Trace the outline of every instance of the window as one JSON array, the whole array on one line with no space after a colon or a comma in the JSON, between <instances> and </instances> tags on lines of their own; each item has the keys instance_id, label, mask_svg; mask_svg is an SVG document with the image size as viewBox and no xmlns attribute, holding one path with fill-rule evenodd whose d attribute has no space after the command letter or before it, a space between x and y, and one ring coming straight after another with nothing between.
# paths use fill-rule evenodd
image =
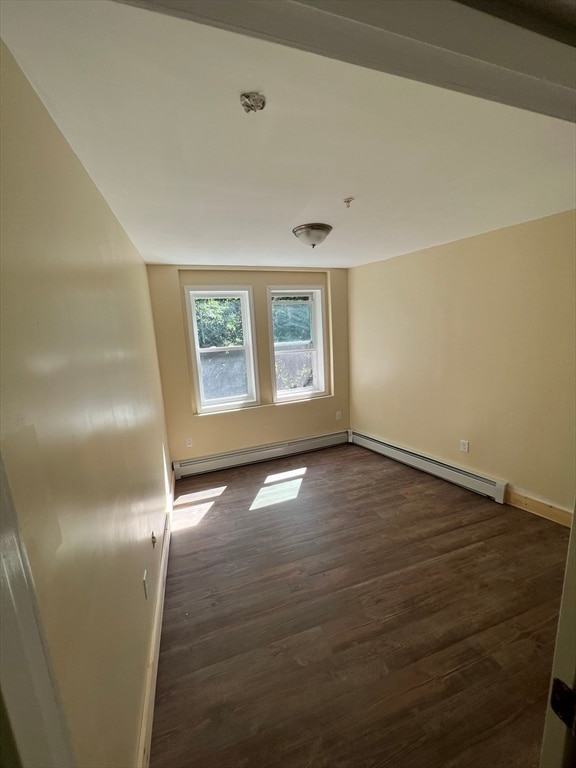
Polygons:
<instances>
[{"instance_id":1,"label":"window","mask_svg":"<svg viewBox=\"0 0 576 768\"><path fill-rule=\"evenodd\" d=\"M274 384L277 401L307 398L311 396L325 394L325 377L323 319L323 293L321 288L313 289L269 289L271 327L272 333Z\"/></svg>"},{"instance_id":2,"label":"window","mask_svg":"<svg viewBox=\"0 0 576 768\"><path fill-rule=\"evenodd\" d=\"M257 393L251 317L250 289L212 290L195 290L187 287L187 295L192 331L192 354L195 361L195 381L198 399L199 412L227 409L257 403Z\"/></svg>"}]
</instances>

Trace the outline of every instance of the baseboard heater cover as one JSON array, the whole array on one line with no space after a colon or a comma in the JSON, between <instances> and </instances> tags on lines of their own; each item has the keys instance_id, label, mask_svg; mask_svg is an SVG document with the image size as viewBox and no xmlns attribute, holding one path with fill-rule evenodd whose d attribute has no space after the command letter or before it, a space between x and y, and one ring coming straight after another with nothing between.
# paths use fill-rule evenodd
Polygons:
<instances>
[{"instance_id":1,"label":"baseboard heater cover","mask_svg":"<svg viewBox=\"0 0 576 768\"><path fill-rule=\"evenodd\" d=\"M285 456L308 452L349 442L348 431L335 433L259 447L203 458L178 461L173 462L175 478L180 479L185 476L199 474L242 465L264 461Z\"/></svg>"},{"instance_id":2,"label":"baseboard heater cover","mask_svg":"<svg viewBox=\"0 0 576 768\"><path fill-rule=\"evenodd\" d=\"M503 505L507 482L481 476L411 451L353 431L352 436L353 443L366 448L395 460L493 499Z\"/></svg>"}]
</instances>

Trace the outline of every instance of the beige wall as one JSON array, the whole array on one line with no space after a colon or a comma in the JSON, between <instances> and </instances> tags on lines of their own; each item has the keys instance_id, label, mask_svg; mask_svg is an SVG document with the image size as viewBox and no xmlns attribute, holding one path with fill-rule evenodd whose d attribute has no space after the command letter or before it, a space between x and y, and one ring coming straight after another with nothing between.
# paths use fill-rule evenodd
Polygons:
<instances>
[{"instance_id":1,"label":"beige wall","mask_svg":"<svg viewBox=\"0 0 576 768\"><path fill-rule=\"evenodd\" d=\"M350 270L351 428L466 468L504 479L519 491L571 510L575 491L575 213L568 212ZM459 452L459 440L470 440L470 454Z\"/></svg>"},{"instance_id":2,"label":"beige wall","mask_svg":"<svg viewBox=\"0 0 576 768\"><path fill-rule=\"evenodd\" d=\"M175 266L149 265L148 271L170 447L173 458L183 460L345 430L349 425L347 298L347 275L345 269L320 272L182 269ZM188 329L183 289L185 285L208 286L252 286L253 292L257 350L262 405L224 413L198 415L194 398ZM333 371L333 395L299 402L272 404L270 348L266 286L318 285L323 283L327 286L328 319L334 341L331 363ZM185 446L189 436L194 442L192 449ZM342 411L342 420L336 421L336 411Z\"/></svg>"},{"instance_id":3,"label":"beige wall","mask_svg":"<svg viewBox=\"0 0 576 768\"><path fill-rule=\"evenodd\" d=\"M161 395L145 265L7 50L2 46L2 139L1 448L37 591L39 607L74 746L81 766L127 768L135 763L161 546L152 549L150 539L153 528L161 538L166 512L165 441ZM152 598L144 599L142 580L147 568Z\"/></svg>"}]
</instances>

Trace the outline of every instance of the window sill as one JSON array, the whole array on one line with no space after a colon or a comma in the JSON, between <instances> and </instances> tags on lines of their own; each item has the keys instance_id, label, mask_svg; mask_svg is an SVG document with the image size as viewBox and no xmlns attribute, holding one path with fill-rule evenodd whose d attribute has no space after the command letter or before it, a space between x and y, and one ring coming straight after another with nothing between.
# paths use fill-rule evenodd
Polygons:
<instances>
[{"instance_id":1,"label":"window sill","mask_svg":"<svg viewBox=\"0 0 576 768\"><path fill-rule=\"evenodd\" d=\"M230 403L224 403L213 406L208 406L193 415L212 415L220 413L226 413L240 411L250 408L259 407L260 403L256 401L242 402L235 401Z\"/></svg>"},{"instance_id":2,"label":"window sill","mask_svg":"<svg viewBox=\"0 0 576 768\"><path fill-rule=\"evenodd\" d=\"M292 403L319 399L328 396L328 392L316 390L314 391L306 391L294 392L294 394L287 394L277 395L275 402L275 404Z\"/></svg>"},{"instance_id":3,"label":"window sill","mask_svg":"<svg viewBox=\"0 0 576 768\"><path fill-rule=\"evenodd\" d=\"M335 395L328 393L290 399L284 399L269 403L254 403L227 409L218 409L194 413L192 418L223 415L256 409L264 409L275 408L279 406L296 405L316 401L331 399Z\"/></svg>"}]
</instances>

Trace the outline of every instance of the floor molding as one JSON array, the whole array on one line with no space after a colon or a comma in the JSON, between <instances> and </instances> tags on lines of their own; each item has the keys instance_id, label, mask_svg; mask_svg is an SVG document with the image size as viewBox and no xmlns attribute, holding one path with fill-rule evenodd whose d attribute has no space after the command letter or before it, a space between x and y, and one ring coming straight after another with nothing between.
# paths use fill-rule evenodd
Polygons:
<instances>
[{"instance_id":1,"label":"floor molding","mask_svg":"<svg viewBox=\"0 0 576 768\"><path fill-rule=\"evenodd\" d=\"M164 532L158 582L156 593L156 602L152 632L151 649L146 676L146 683L142 719L137 756L137 768L149 768L150 754L158 664L165 592L170 538L170 517L169 513L166 517L166 527Z\"/></svg>"},{"instance_id":2,"label":"floor molding","mask_svg":"<svg viewBox=\"0 0 576 768\"><path fill-rule=\"evenodd\" d=\"M505 494L505 503L516 508L524 510L570 528L572 526L573 514L569 511L520 493L507 487Z\"/></svg>"}]
</instances>

